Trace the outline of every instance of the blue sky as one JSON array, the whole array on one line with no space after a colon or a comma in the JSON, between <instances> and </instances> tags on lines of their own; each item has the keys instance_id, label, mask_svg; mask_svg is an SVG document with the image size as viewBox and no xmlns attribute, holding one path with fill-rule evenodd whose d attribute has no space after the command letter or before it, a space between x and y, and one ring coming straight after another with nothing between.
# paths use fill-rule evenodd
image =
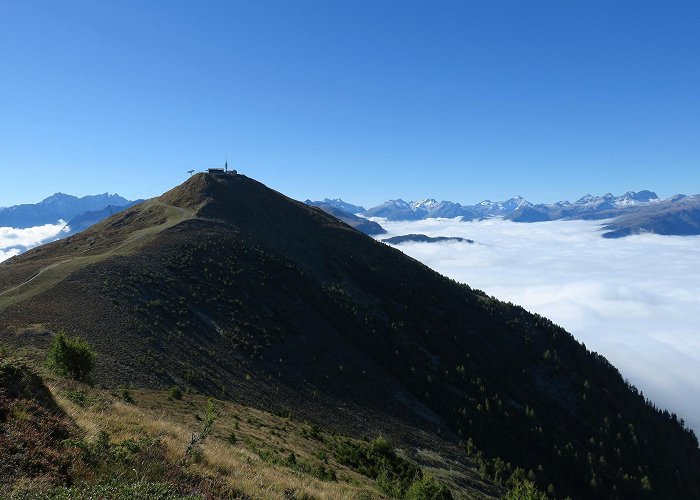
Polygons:
<instances>
[{"instance_id":1,"label":"blue sky","mask_svg":"<svg viewBox=\"0 0 700 500\"><path fill-rule=\"evenodd\" d=\"M654 188L660 195L700 192L700 2L694 1L381 1L287 1L212 2L73 0L69 2L24 0L0 2L0 206L36 201L58 190L79 195L109 191L132 198L154 196L185 179L187 170L222 165L225 154L238 169L297 199L338 197L370 206L391 197L414 199L428 196L468 203L520 194L533 201L552 201L586 194Z\"/></svg>"}]
</instances>

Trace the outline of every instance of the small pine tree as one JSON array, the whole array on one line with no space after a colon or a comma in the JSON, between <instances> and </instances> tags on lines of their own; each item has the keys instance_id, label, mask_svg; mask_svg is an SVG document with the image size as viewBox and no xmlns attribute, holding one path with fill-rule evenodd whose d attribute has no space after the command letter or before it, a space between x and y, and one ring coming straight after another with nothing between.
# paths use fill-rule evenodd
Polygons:
<instances>
[{"instance_id":1,"label":"small pine tree","mask_svg":"<svg viewBox=\"0 0 700 500\"><path fill-rule=\"evenodd\" d=\"M518 481L506 494L504 498L506 500L547 500L547 495L543 492L537 489L534 483L528 480Z\"/></svg>"},{"instance_id":2,"label":"small pine tree","mask_svg":"<svg viewBox=\"0 0 700 500\"><path fill-rule=\"evenodd\" d=\"M128 389L128 388L122 386L120 389L119 395L121 399L125 402L129 404L135 404L135 400Z\"/></svg>"},{"instance_id":3,"label":"small pine tree","mask_svg":"<svg viewBox=\"0 0 700 500\"><path fill-rule=\"evenodd\" d=\"M48 352L47 365L50 369L62 376L66 376L83 381L87 380L95 364L96 354L88 342L79 337L68 337L60 330L54 337Z\"/></svg>"},{"instance_id":4,"label":"small pine tree","mask_svg":"<svg viewBox=\"0 0 700 500\"><path fill-rule=\"evenodd\" d=\"M204 410L204 416L202 419L202 427L200 433L193 433L185 453L184 461L186 462L191 459L195 462L199 461L201 457L201 444L211 432L213 428L213 425L217 417L216 407L212 398L209 398L206 406Z\"/></svg>"},{"instance_id":5,"label":"small pine tree","mask_svg":"<svg viewBox=\"0 0 700 500\"><path fill-rule=\"evenodd\" d=\"M176 385L171 388L169 392L168 399L171 400L178 400L182 399L183 395L183 393L180 387Z\"/></svg>"},{"instance_id":6,"label":"small pine tree","mask_svg":"<svg viewBox=\"0 0 700 500\"><path fill-rule=\"evenodd\" d=\"M238 440L236 435L234 431L230 431L230 432L227 438L227 442L231 445L235 445L236 444Z\"/></svg>"}]
</instances>

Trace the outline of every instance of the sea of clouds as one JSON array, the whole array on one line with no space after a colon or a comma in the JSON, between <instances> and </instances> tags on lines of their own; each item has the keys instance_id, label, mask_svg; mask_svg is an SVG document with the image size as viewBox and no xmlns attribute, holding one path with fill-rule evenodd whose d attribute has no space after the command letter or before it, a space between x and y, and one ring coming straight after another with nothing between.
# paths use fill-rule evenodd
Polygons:
<instances>
[{"instance_id":1,"label":"sea of clouds","mask_svg":"<svg viewBox=\"0 0 700 500\"><path fill-rule=\"evenodd\" d=\"M19 254L28 249L47 242L53 241L69 231L68 227L62 220L55 224L49 224L23 229L8 227L0 227L0 262Z\"/></svg>"},{"instance_id":2,"label":"sea of clouds","mask_svg":"<svg viewBox=\"0 0 700 500\"><path fill-rule=\"evenodd\" d=\"M389 233L378 238L417 233L433 236L459 236L475 240L474 244L458 242L400 244L396 247L441 273L503 300L510 301L548 317L572 333L589 348L605 356L636 386L659 406L676 413L697 433L700 429L700 237L662 236L648 234L616 239L605 239L600 236L600 221L558 221L529 224L515 223L497 218L482 221L462 222L458 219L435 219L393 222L375 218Z\"/></svg>"},{"instance_id":3,"label":"sea of clouds","mask_svg":"<svg viewBox=\"0 0 700 500\"><path fill-rule=\"evenodd\" d=\"M377 239L414 233L436 236L459 236L476 242L402 243L398 248L441 273L507 301L513 302L548 317L572 333L590 349L603 354L634 384L659 406L677 413L696 432L700 431L700 237L661 236L649 234L607 240L600 236L600 221L558 221L529 224L515 223L497 218L482 221L462 222L458 219L434 219L392 222L375 218L388 232ZM0 262L40 244L55 240L70 230L61 222L23 229L0 227Z\"/></svg>"}]
</instances>

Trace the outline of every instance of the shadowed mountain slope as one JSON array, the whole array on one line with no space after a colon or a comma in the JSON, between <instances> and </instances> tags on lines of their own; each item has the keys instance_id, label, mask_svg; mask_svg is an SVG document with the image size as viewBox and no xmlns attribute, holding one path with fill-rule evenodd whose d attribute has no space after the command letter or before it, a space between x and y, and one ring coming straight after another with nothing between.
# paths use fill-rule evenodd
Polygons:
<instances>
[{"instance_id":1,"label":"shadowed mountain slope","mask_svg":"<svg viewBox=\"0 0 700 500\"><path fill-rule=\"evenodd\" d=\"M333 216L359 231L369 235L375 235L382 234L386 232L378 223L353 214L345 211L332 204L321 202L313 202L308 200L304 203L309 206L314 206Z\"/></svg>"},{"instance_id":2,"label":"shadowed mountain slope","mask_svg":"<svg viewBox=\"0 0 700 500\"><path fill-rule=\"evenodd\" d=\"M700 196L685 196L659 203L658 206L645 207L637 211L622 215L603 227L606 232L602 235L607 238L614 238L643 233L652 233L666 235L700 235Z\"/></svg>"},{"instance_id":3,"label":"shadowed mountain slope","mask_svg":"<svg viewBox=\"0 0 700 500\"><path fill-rule=\"evenodd\" d=\"M59 329L85 337L100 352L95 381L108 385L131 384L147 387L187 384L217 396L260 407L291 410L294 414L355 435L382 433L413 449L432 449L463 467L453 481L466 492L487 489L470 470L478 463L482 477L498 482L528 477L558 497L587 498L696 497L700 495L700 454L695 436L673 415L655 409L602 357L590 352L552 322L445 278L397 250L373 240L322 211L290 199L243 175L197 175L158 198L136 205L68 239L40 247L0 264L0 333L2 341L32 352L45 348L51 333Z\"/></svg>"}]
</instances>

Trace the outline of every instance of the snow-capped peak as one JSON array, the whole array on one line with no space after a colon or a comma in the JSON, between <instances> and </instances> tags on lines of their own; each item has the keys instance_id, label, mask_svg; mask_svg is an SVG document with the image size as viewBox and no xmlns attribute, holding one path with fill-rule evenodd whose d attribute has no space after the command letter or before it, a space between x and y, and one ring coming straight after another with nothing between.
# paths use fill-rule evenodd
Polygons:
<instances>
[{"instance_id":1,"label":"snow-capped peak","mask_svg":"<svg viewBox=\"0 0 700 500\"><path fill-rule=\"evenodd\" d=\"M439 203L434 199L425 199L420 201L414 202L412 202L411 205L414 210L423 209L429 210L433 207Z\"/></svg>"}]
</instances>

